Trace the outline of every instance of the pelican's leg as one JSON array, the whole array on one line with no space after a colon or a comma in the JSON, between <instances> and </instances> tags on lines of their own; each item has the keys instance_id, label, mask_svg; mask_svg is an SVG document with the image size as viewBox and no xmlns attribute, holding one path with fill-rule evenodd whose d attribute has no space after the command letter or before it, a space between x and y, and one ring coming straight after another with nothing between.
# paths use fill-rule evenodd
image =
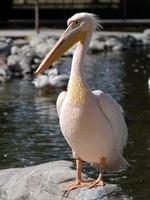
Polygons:
<instances>
[{"instance_id":1,"label":"pelican's leg","mask_svg":"<svg viewBox=\"0 0 150 200\"><path fill-rule=\"evenodd\" d=\"M99 167L100 165L100 173L97 179L92 182L89 186L89 188L97 187L100 186L104 186L105 184L103 180L102 179L102 175L104 171L104 167L106 158L104 157L103 156L100 160Z\"/></svg>"},{"instance_id":2,"label":"pelican's leg","mask_svg":"<svg viewBox=\"0 0 150 200\"><path fill-rule=\"evenodd\" d=\"M74 189L84 186L84 182L82 181L81 174L83 162L80 158L77 158L76 161L76 181L72 184L68 186L65 188L65 192L68 192Z\"/></svg>"}]
</instances>

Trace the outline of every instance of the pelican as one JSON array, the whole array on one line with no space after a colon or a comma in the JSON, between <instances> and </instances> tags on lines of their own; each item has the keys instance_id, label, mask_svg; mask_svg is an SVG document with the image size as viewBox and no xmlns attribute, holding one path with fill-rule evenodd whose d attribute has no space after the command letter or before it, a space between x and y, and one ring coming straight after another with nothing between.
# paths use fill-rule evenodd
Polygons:
<instances>
[{"instance_id":1,"label":"pelican","mask_svg":"<svg viewBox=\"0 0 150 200\"><path fill-rule=\"evenodd\" d=\"M59 94L56 105L60 124L61 131L72 150L74 158L76 159L76 179L74 183L66 187L66 191L85 186L91 188L104 185L105 184L102 178L104 170L115 171L126 169L129 164L123 156L123 149L126 143L128 133L126 124L124 118L122 109L114 99L100 90L91 91L86 81L84 73L84 64L85 58L91 39L92 35L96 28L100 27L100 20L94 14L86 13L77 13L67 20L68 27L63 34L41 63L34 75L38 75L50 66L63 54L72 46L77 42L77 45L73 57L70 76L67 91L64 91ZM97 179L90 182L84 181L81 176L81 173L83 161L98 165L100 170L100 173Z\"/></svg>"}]
</instances>

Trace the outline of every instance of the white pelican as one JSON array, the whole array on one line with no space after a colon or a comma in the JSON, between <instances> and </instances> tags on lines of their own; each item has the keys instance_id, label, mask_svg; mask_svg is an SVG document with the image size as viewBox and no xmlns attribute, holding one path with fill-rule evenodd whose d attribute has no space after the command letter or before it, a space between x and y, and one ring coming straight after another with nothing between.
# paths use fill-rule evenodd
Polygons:
<instances>
[{"instance_id":1,"label":"white pelican","mask_svg":"<svg viewBox=\"0 0 150 200\"><path fill-rule=\"evenodd\" d=\"M71 185L66 188L66 192L87 184L90 188L104 185L102 178L102 174L104 170L114 171L125 169L128 165L128 163L123 156L123 148L126 143L128 133L126 124L123 116L122 109L110 96L99 90L91 91L86 81L84 74L84 64L85 58L94 30L100 25L100 21L94 14L86 13L77 13L67 20L68 27L61 37L44 59L38 68L35 73L37 75L43 72L46 68L50 66L67 50L74 44L77 43L77 46L73 56L71 71L67 91L61 92L57 100L57 110L60 122L61 130L71 149L76 160L77 173L76 174L76 181ZM88 183L82 180L81 173L82 165L82 161L84 161L98 165L100 170L100 174L98 178L92 182Z\"/></svg>"}]
</instances>

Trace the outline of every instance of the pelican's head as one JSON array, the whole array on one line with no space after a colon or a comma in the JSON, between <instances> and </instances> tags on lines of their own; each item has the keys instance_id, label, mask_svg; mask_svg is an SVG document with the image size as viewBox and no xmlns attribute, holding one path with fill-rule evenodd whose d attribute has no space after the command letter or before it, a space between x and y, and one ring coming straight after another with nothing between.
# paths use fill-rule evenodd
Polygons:
<instances>
[{"instance_id":1,"label":"pelican's head","mask_svg":"<svg viewBox=\"0 0 150 200\"><path fill-rule=\"evenodd\" d=\"M67 22L68 27L67 28L61 37L50 51L46 56L38 68L35 73L35 75L38 75L42 73L45 69L49 67L63 54L72 46L76 43L79 42L83 43L86 37L89 32L93 32L97 27L101 27L100 22L100 20L94 14L86 13L78 13L69 18Z\"/></svg>"}]
</instances>

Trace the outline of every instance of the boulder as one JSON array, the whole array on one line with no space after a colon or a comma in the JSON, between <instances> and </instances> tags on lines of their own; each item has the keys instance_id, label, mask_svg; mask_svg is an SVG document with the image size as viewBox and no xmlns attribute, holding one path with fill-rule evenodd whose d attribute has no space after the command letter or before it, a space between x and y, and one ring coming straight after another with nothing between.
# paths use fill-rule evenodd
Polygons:
<instances>
[{"instance_id":1,"label":"boulder","mask_svg":"<svg viewBox=\"0 0 150 200\"><path fill-rule=\"evenodd\" d=\"M51 162L35 166L23 168L10 169L2 170L0 172L0 199L5 200L46 200L87 200L99 200L97 199L106 200L129 200L128 196L123 194L121 189L117 185L107 184L104 186L91 189L85 187L78 189L76 189L66 194L64 192L64 187L69 184L74 180L75 176L75 171L72 167L72 163L68 161L57 161L55 162Z\"/></svg>"},{"instance_id":2,"label":"boulder","mask_svg":"<svg viewBox=\"0 0 150 200\"><path fill-rule=\"evenodd\" d=\"M11 76L11 75L10 71L9 71L7 66L5 62L0 58L0 83L3 83L9 80L10 80Z\"/></svg>"},{"instance_id":3,"label":"boulder","mask_svg":"<svg viewBox=\"0 0 150 200\"><path fill-rule=\"evenodd\" d=\"M52 87L57 88L66 87L68 83L69 77L69 76L65 74L61 74L53 77L49 76L49 83Z\"/></svg>"},{"instance_id":4,"label":"boulder","mask_svg":"<svg viewBox=\"0 0 150 200\"><path fill-rule=\"evenodd\" d=\"M49 48L53 48L52 47L57 41L58 40L54 37L49 37L51 38L47 38L46 41L49 47Z\"/></svg>"},{"instance_id":5,"label":"boulder","mask_svg":"<svg viewBox=\"0 0 150 200\"><path fill-rule=\"evenodd\" d=\"M16 46L21 47L28 44L28 40L26 39L16 39L13 41L13 45Z\"/></svg>"},{"instance_id":6,"label":"boulder","mask_svg":"<svg viewBox=\"0 0 150 200\"><path fill-rule=\"evenodd\" d=\"M49 43L43 42L38 44L37 45L35 48L36 56L40 57L42 60L50 50L50 48L48 44Z\"/></svg>"},{"instance_id":7,"label":"boulder","mask_svg":"<svg viewBox=\"0 0 150 200\"><path fill-rule=\"evenodd\" d=\"M14 77L20 77L25 75L26 74L31 72L30 62L29 59L22 55L10 55L7 60L7 64Z\"/></svg>"},{"instance_id":8,"label":"boulder","mask_svg":"<svg viewBox=\"0 0 150 200\"><path fill-rule=\"evenodd\" d=\"M34 36L30 39L29 44L30 46L34 48L39 44L44 42L44 39L39 36Z\"/></svg>"},{"instance_id":9,"label":"boulder","mask_svg":"<svg viewBox=\"0 0 150 200\"><path fill-rule=\"evenodd\" d=\"M146 39L147 38L142 38L142 45L145 47L150 47L150 40Z\"/></svg>"},{"instance_id":10,"label":"boulder","mask_svg":"<svg viewBox=\"0 0 150 200\"><path fill-rule=\"evenodd\" d=\"M107 39L106 40L105 44L107 48L107 49L111 50L114 46L117 46L121 44L120 39L117 37L111 37Z\"/></svg>"},{"instance_id":11,"label":"boulder","mask_svg":"<svg viewBox=\"0 0 150 200\"><path fill-rule=\"evenodd\" d=\"M122 44L123 44L125 48L136 47L137 43L137 39L132 35L128 34L124 36L122 36L121 35L120 40Z\"/></svg>"},{"instance_id":12,"label":"boulder","mask_svg":"<svg viewBox=\"0 0 150 200\"><path fill-rule=\"evenodd\" d=\"M1 41L0 42L0 55L5 57L9 55L10 51L10 45L8 43Z\"/></svg>"},{"instance_id":13,"label":"boulder","mask_svg":"<svg viewBox=\"0 0 150 200\"><path fill-rule=\"evenodd\" d=\"M44 74L41 74L35 78L34 79L32 82L36 88L40 89L45 87L49 85L49 81L48 76Z\"/></svg>"},{"instance_id":14,"label":"boulder","mask_svg":"<svg viewBox=\"0 0 150 200\"><path fill-rule=\"evenodd\" d=\"M17 46L12 46L11 49L11 53L12 55L16 55L20 54L20 48Z\"/></svg>"},{"instance_id":15,"label":"boulder","mask_svg":"<svg viewBox=\"0 0 150 200\"><path fill-rule=\"evenodd\" d=\"M55 88L57 88L66 87L68 83L69 77L69 75L65 74L60 74L57 68L51 68L53 69L48 69L44 72L45 73L40 75L35 78L34 77L33 84L34 84L36 88L42 89L48 86Z\"/></svg>"},{"instance_id":16,"label":"boulder","mask_svg":"<svg viewBox=\"0 0 150 200\"><path fill-rule=\"evenodd\" d=\"M89 51L87 52L93 53L91 54L101 52L105 50L105 46L106 46L104 41L93 40L93 42L92 40L90 44Z\"/></svg>"},{"instance_id":17,"label":"boulder","mask_svg":"<svg viewBox=\"0 0 150 200\"><path fill-rule=\"evenodd\" d=\"M34 48L33 48L28 45L23 45L25 46L22 46L20 50L20 54L24 56L30 60L30 61L34 60L35 56L35 53Z\"/></svg>"},{"instance_id":18,"label":"boulder","mask_svg":"<svg viewBox=\"0 0 150 200\"><path fill-rule=\"evenodd\" d=\"M0 37L0 42L5 42L3 43L11 44L13 40L11 39L13 38L7 37Z\"/></svg>"},{"instance_id":19,"label":"boulder","mask_svg":"<svg viewBox=\"0 0 150 200\"><path fill-rule=\"evenodd\" d=\"M144 37L147 37L145 38L150 39L150 28L146 29L145 29L143 33Z\"/></svg>"},{"instance_id":20,"label":"boulder","mask_svg":"<svg viewBox=\"0 0 150 200\"><path fill-rule=\"evenodd\" d=\"M115 51L120 51L126 49L124 45L121 43L118 44L112 47L112 50Z\"/></svg>"}]
</instances>

